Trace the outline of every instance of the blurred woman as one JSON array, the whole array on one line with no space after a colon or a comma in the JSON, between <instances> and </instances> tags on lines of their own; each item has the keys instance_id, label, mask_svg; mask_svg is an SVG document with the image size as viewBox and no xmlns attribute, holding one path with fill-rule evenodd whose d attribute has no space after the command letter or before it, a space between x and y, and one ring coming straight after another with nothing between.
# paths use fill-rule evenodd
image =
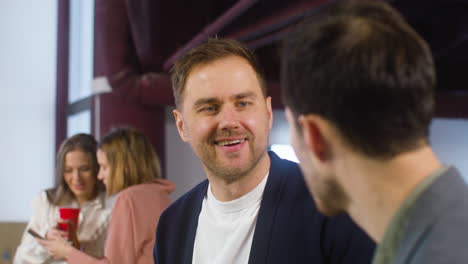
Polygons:
<instances>
[{"instance_id":1,"label":"blurred woman","mask_svg":"<svg viewBox=\"0 0 468 264\"><path fill-rule=\"evenodd\" d=\"M100 165L99 178L106 185L108 194L112 195L118 193L111 219L105 249L105 257L100 259L94 258L74 248L59 237L48 240L43 240L39 242L58 258L65 258L69 264L94 263L106 263L145 264L153 263L153 251L156 227L160 215L171 202L169 195L176 187L170 181L161 179L159 161L151 144L144 135L134 129L118 129L105 136L98 147L97 156Z\"/></svg>"},{"instance_id":2,"label":"blurred woman","mask_svg":"<svg viewBox=\"0 0 468 264\"><path fill-rule=\"evenodd\" d=\"M69 232L57 230L57 222L59 218L59 207L71 207L80 208L77 236L81 243L81 247L84 252L98 257L103 256L106 233L111 211L111 205L106 200L105 187L97 178L99 168L96 156L97 143L91 135L83 134L78 134L66 140L62 143L57 154L55 172L58 185L54 188L43 191L33 202L33 215L25 230L31 229L47 238L55 236L67 236ZM64 263L61 261L54 261L46 249L39 245L34 237L25 231L20 244L15 254L14 263L20 264L27 263Z\"/></svg>"}]
</instances>

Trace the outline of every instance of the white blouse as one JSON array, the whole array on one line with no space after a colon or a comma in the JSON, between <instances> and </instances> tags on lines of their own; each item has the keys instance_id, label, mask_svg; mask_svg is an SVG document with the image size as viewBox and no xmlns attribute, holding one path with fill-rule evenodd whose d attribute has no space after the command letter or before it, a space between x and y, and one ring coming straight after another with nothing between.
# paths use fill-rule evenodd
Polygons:
<instances>
[{"instance_id":1,"label":"white blouse","mask_svg":"<svg viewBox=\"0 0 468 264\"><path fill-rule=\"evenodd\" d=\"M56 227L59 218L58 206L53 205L49 202L45 191L43 191L33 200L33 215L25 230L20 244L17 249L13 264L65 263L67 262L54 260L49 255L46 249L41 246L34 237L27 232L28 227L32 229L44 237L50 228ZM84 252L93 256L99 257L103 256L104 250L104 245L107 234L107 228L113 204L113 198L106 198L105 192L102 192L97 198L85 203L81 208L79 219L77 235ZM71 204L59 207L78 207L76 201Z\"/></svg>"}]
</instances>

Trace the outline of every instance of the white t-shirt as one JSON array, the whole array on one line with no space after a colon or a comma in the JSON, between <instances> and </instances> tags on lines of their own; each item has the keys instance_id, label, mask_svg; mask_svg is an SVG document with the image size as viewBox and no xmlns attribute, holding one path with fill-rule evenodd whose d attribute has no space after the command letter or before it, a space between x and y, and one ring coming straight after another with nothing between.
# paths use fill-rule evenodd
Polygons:
<instances>
[{"instance_id":1,"label":"white t-shirt","mask_svg":"<svg viewBox=\"0 0 468 264\"><path fill-rule=\"evenodd\" d=\"M261 182L251 191L245 195L235 200L227 202L221 202L217 200L211 192L211 183L208 187L207 194L203 200L202 207L199 217L194 246L192 263L196 264L219 263L233 263L244 264L248 263L256 222L264 190L268 177L268 173Z\"/></svg>"}]
</instances>

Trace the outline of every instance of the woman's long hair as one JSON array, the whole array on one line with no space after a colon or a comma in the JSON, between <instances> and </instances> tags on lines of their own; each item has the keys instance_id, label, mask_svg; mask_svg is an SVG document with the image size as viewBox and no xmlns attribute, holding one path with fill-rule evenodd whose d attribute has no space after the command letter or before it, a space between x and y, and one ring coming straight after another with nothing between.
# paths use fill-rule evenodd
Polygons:
<instances>
[{"instance_id":1,"label":"woman's long hair","mask_svg":"<svg viewBox=\"0 0 468 264\"><path fill-rule=\"evenodd\" d=\"M130 128L118 128L113 130L100 141L98 148L104 152L108 161L110 172L107 190L108 196L119 192L127 187L152 180L156 178L161 178L161 171L159 159L150 141L140 131Z\"/></svg>"}]
</instances>

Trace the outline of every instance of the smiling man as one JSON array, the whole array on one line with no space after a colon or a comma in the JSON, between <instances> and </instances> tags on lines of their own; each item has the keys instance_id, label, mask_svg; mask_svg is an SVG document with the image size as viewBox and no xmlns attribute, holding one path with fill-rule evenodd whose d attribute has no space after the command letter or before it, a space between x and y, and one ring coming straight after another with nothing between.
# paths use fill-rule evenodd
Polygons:
<instances>
[{"instance_id":1,"label":"smiling man","mask_svg":"<svg viewBox=\"0 0 468 264\"><path fill-rule=\"evenodd\" d=\"M279 158L273 153L267 153L269 131L272 126L271 98L267 96L262 73L252 53L235 40L211 39L205 43L191 50L177 61L172 70L172 77L176 106L174 116L181 139L190 145L203 164L207 179L188 192L163 213L158 224L156 245L154 251L155 263L370 263L374 243L344 215L330 219L318 213L306 187L297 164Z\"/></svg>"}]
</instances>

